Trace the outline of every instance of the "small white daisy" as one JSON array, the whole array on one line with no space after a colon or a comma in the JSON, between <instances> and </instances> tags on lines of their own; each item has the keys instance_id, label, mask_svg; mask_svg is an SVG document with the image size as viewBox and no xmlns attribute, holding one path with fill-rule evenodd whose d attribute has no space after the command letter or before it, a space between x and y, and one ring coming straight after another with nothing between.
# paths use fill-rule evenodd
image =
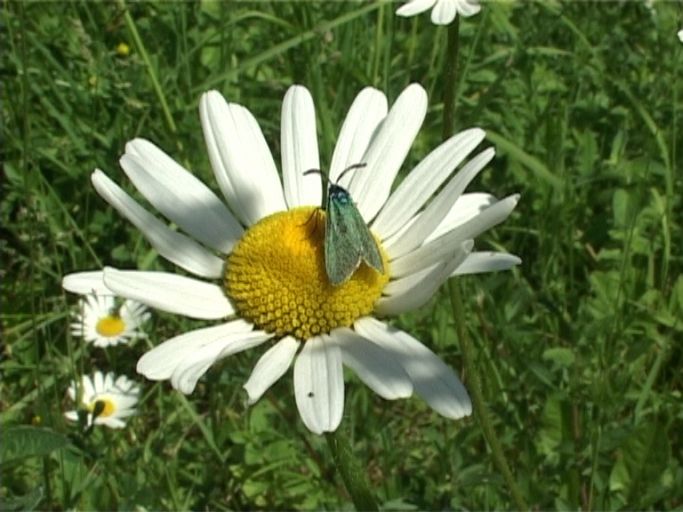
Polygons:
<instances>
[{"instance_id":1,"label":"small white daisy","mask_svg":"<svg viewBox=\"0 0 683 512\"><path fill-rule=\"evenodd\" d=\"M683 42L683 29L680 29L677 34L679 39L682 44Z\"/></svg>"},{"instance_id":2,"label":"small white daisy","mask_svg":"<svg viewBox=\"0 0 683 512\"><path fill-rule=\"evenodd\" d=\"M419 395L439 414L455 419L471 414L470 397L455 373L428 348L413 337L374 317L411 311L423 305L449 276L508 269L521 261L508 253L473 251L472 239L506 219L519 200L516 194L500 200L487 193L462 193L495 154L492 148L482 151L452 173L486 137L478 127L456 134L431 152L392 192L392 185L427 112L427 95L422 87L413 83L402 92L390 110L384 93L367 87L355 99L344 122L331 160L329 178L334 182L350 164L365 163L364 169L346 174L339 184L348 190L375 237L384 261L384 275L363 264L346 283L331 286L325 271L323 246L324 230L310 220L322 202L321 176L303 172L320 166L313 101L306 87L292 86L284 97L281 122L282 184L275 163L257 121L244 106L227 102L217 91L205 93L200 100L200 115L212 167L226 202L151 142L139 138L128 143L120 164L141 194L179 230L175 230L145 209L98 169L91 180L101 196L137 227L162 256L196 278L170 272L106 269L67 275L62 286L75 293L103 289L165 311L203 320L218 320L219 324L180 334L149 351L138 361L137 370L151 380L167 380L185 394L193 391L199 378L218 360L272 340L244 386L252 404L292 366L296 404L305 425L315 433L334 431L341 421L344 404L343 364L352 369L365 384L386 400Z\"/></svg>"},{"instance_id":3,"label":"small white daisy","mask_svg":"<svg viewBox=\"0 0 683 512\"><path fill-rule=\"evenodd\" d=\"M72 313L71 334L82 338L98 347L105 347L128 343L131 340L144 337L145 333L139 329L150 317L150 313L144 305L132 300L126 300L119 303L107 289L108 296L92 292L80 298L76 312Z\"/></svg>"},{"instance_id":4,"label":"small white daisy","mask_svg":"<svg viewBox=\"0 0 683 512\"><path fill-rule=\"evenodd\" d=\"M95 425L104 425L111 428L121 428L125 426L125 419L134 414L139 394L139 386L125 376L116 377L111 372L104 375L97 370L91 378L84 375L81 380L80 386L73 381L69 388L68 394L72 401L76 402L80 393L80 405L79 410L84 410L87 414L87 426L93 425L93 415ZM64 413L67 420L78 421L78 409Z\"/></svg>"},{"instance_id":5,"label":"small white daisy","mask_svg":"<svg viewBox=\"0 0 683 512\"><path fill-rule=\"evenodd\" d=\"M449 24L455 19L458 14L464 17L469 17L478 13L482 9L479 4L479 0L409 0L396 11L396 15L407 17L413 16L432 9L431 16L431 21L437 25L445 25Z\"/></svg>"}]
</instances>

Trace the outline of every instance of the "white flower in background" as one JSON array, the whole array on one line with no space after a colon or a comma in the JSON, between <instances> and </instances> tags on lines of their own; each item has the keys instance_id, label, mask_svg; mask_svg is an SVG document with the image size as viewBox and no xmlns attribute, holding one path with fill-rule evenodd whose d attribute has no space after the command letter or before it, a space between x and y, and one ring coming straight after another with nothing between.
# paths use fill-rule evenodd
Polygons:
<instances>
[{"instance_id":1,"label":"white flower in background","mask_svg":"<svg viewBox=\"0 0 683 512\"><path fill-rule=\"evenodd\" d=\"M104 375L97 370L91 378L84 375L81 380L80 387L73 381L68 390L68 394L72 401L76 402L80 393L80 410L84 410L87 415L87 426L93 424L93 416L95 425L104 425L111 428L121 428L125 426L125 420L136 412L134 406L138 403L139 386L125 376L116 377L111 372ZM72 421L78 421L78 410L65 412L65 417Z\"/></svg>"},{"instance_id":2,"label":"white flower in background","mask_svg":"<svg viewBox=\"0 0 683 512\"><path fill-rule=\"evenodd\" d=\"M419 395L439 414L455 419L471 414L471 401L456 374L419 340L375 317L403 313L421 307L449 276L508 269L521 261L508 253L474 252L472 239L506 219L517 203L517 194L499 200L487 193L462 193L495 154L491 147L466 162L457 174L452 173L484 139L485 133L477 127L452 136L423 159L392 193L391 186L427 113L427 95L421 86L414 84L404 90L389 111L385 94L371 87L360 91L347 114L331 161L329 177L334 183L344 168L362 162L365 168L346 174L339 184L348 189L379 243L386 273L382 275L364 264L343 285L331 286L325 271L323 248L324 229L313 214L322 202L321 176L303 173L320 166L313 101L306 87L292 86L283 100L281 128L283 184L257 121L245 107L228 102L215 90L202 95L200 116L213 170L225 202L155 145L140 138L128 143L120 164L140 193L179 230L175 230L143 208L100 170L94 172L91 180L101 196L137 227L162 256L196 278L177 273L113 269L72 274L63 279L65 289L79 294L95 288L133 299L159 309L202 320L217 320L219 324L180 334L149 351L138 361L137 370L151 380L167 380L185 394L193 391L199 378L219 359L271 341L244 386L253 404L293 365L295 399L304 424L315 433L335 430L341 421L344 404L343 364L353 370L364 383L386 400Z\"/></svg>"},{"instance_id":3,"label":"white flower in background","mask_svg":"<svg viewBox=\"0 0 683 512\"><path fill-rule=\"evenodd\" d=\"M683 43L683 29L680 29L677 34L680 41L681 42Z\"/></svg>"},{"instance_id":4,"label":"white flower in background","mask_svg":"<svg viewBox=\"0 0 683 512\"><path fill-rule=\"evenodd\" d=\"M431 21L437 25L445 25L449 24L455 19L458 14L464 17L469 17L477 14L480 10L479 0L409 0L396 11L396 15L407 17L414 16L431 9Z\"/></svg>"},{"instance_id":5,"label":"white flower in background","mask_svg":"<svg viewBox=\"0 0 683 512\"><path fill-rule=\"evenodd\" d=\"M131 340L146 336L139 328L150 318L150 313L144 305L132 300L125 300L119 304L107 289L108 295L102 295L91 292L80 299L77 307L77 311L72 314L71 332L73 336L81 337L98 347L105 347L128 343Z\"/></svg>"}]
</instances>

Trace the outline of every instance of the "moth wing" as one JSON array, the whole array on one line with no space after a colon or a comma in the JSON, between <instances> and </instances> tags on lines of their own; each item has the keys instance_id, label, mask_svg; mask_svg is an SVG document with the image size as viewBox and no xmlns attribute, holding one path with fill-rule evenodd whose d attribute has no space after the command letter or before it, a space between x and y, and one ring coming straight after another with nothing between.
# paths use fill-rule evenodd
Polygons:
<instances>
[{"instance_id":1,"label":"moth wing","mask_svg":"<svg viewBox=\"0 0 683 512\"><path fill-rule=\"evenodd\" d=\"M328 201L326 216L326 230L324 247L326 271L328 278L333 285L341 284L350 278L360 264L362 257L362 248L353 216L350 212L349 206L345 205L343 209L333 201ZM355 211L355 205L350 209Z\"/></svg>"},{"instance_id":2,"label":"moth wing","mask_svg":"<svg viewBox=\"0 0 683 512\"><path fill-rule=\"evenodd\" d=\"M359 211L354 206L352 215L354 216L355 230L358 234L360 248L360 252L362 260L371 267L383 274L384 270L383 260L375 239Z\"/></svg>"}]
</instances>

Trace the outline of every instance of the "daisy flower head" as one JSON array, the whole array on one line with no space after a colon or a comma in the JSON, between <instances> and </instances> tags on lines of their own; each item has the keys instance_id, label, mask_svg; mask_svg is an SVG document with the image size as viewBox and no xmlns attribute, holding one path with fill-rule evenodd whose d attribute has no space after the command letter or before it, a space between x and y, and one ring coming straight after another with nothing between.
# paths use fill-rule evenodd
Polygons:
<instances>
[{"instance_id":1,"label":"daisy flower head","mask_svg":"<svg viewBox=\"0 0 683 512\"><path fill-rule=\"evenodd\" d=\"M149 320L150 314L146 307L140 303L132 300L118 301L109 291L106 295L92 292L85 295L80 299L76 310L72 315L71 334L81 338L97 347L104 347L127 344L129 341L146 336L140 327Z\"/></svg>"},{"instance_id":2,"label":"daisy flower head","mask_svg":"<svg viewBox=\"0 0 683 512\"><path fill-rule=\"evenodd\" d=\"M92 377L82 376L80 384L73 382L68 389L68 395L72 401L77 402L80 394L80 405L77 409L64 413L67 420L78 421L79 417L79 410L87 414L87 425L104 425L111 428L123 428L127 418L135 413L135 406L138 402L139 386L125 376L116 377L112 372L105 374L97 370Z\"/></svg>"},{"instance_id":3,"label":"daisy flower head","mask_svg":"<svg viewBox=\"0 0 683 512\"><path fill-rule=\"evenodd\" d=\"M364 88L354 100L342 126L329 168L329 181L347 189L376 240L382 259L383 274L363 263L350 278L334 286L326 274L324 257L325 212L320 209L323 183L319 174L304 171L320 168L313 101L306 87L294 86L287 91L282 105L281 130L282 181L257 121L244 106L227 102L216 90L203 94L200 103L200 116L210 160L223 200L153 143L139 138L128 143L120 164L141 195L180 230L173 229L134 200L100 170L93 172L92 181L100 195L138 228L161 255L187 273L109 269L66 275L62 285L71 292L98 287L162 310L198 319L219 321L216 325L179 334L145 353L137 364L138 372L153 380L166 380L183 393L192 393L199 379L217 360L269 342L244 386L252 404L292 366L295 401L304 424L315 434L335 430L341 421L344 402L343 364L348 367L370 388L385 399L409 398L415 391L437 413L455 419L471 414L470 398L454 371L417 339L377 318L409 311L422 306L449 276L508 269L521 261L508 253L473 251L473 238L506 219L517 203L517 194L500 200L487 193L463 193L467 186L495 155L491 147L467 159L484 138L484 131L476 127L455 135L432 151L392 192L392 185L427 112L427 95L422 87L413 83L402 92L389 110L386 95L374 88ZM360 162L366 165L339 178L345 169Z\"/></svg>"},{"instance_id":4,"label":"daisy flower head","mask_svg":"<svg viewBox=\"0 0 683 512\"><path fill-rule=\"evenodd\" d=\"M678 31L677 35L679 39L680 42L683 43L683 29L682 29Z\"/></svg>"},{"instance_id":5,"label":"daisy flower head","mask_svg":"<svg viewBox=\"0 0 683 512\"><path fill-rule=\"evenodd\" d=\"M478 13L482 9L479 4L479 0L409 0L396 11L397 15L405 17L411 17L431 9L431 21L437 25L448 25L455 19L458 14L464 17L469 17Z\"/></svg>"}]
</instances>

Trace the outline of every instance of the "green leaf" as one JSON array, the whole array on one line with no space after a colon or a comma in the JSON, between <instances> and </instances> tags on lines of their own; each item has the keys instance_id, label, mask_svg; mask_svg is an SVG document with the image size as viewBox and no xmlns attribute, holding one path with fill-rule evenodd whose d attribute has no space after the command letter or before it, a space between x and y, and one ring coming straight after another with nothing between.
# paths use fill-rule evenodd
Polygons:
<instances>
[{"instance_id":1,"label":"green leaf","mask_svg":"<svg viewBox=\"0 0 683 512\"><path fill-rule=\"evenodd\" d=\"M558 394L549 398L544 407L541 421L542 425L537 437L537 449L547 457L556 461L558 457L557 449L562 441L563 435L563 420L561 399Z\"/></svg>"},{"instance_id":2,"label":"green leaf","mask_svg":"<svg viewBox=\"0 0 683 512\"><path fill-rule=\"evenodd\" d=\"M658 481L662 474L668 467L671 454L671 449L666 430L660 425L656 423L646 423L639 426L627 439L619 451L619 458L610 475L610 489L614 491L620 491L627 496L627 503L630 508L646 508L651 504L644 502L644 497L649 486Z\"/></svg>"},{"instance_id":3,"label":"green leaf","mask_svg":"<svg viewBox=\"0 0 683 512\"><path fill-rule=\"evenodd\" d=\"M623 189L617 189L614 193L612 198L613 218L614 225L618 227L628 227L631 217L630 213L632 209L630 206L629 195L627 191Z\"/></svg>"},{"instance_id":4,"label":"green leaf","mask_svg":"<svg viewBox=\"0 0 683 512\"><path fill-rule=\"evenodd\" d=\"M4 463L29 457L48 455L53 451L67 447L70 443L67 437L50 429L27 426L17 426L4 429L2 436L2 443L0 443L0 461Z\"/></svg>"},{"instance_id":5,"label":"green leaf","mask_svg":"<svg viewBox=\"0 0 683 512\"><path fill-rule=\"evenodd\" d=\"M28 493L22 496L13 496L0 498L0 510L5 511L20 511L29 512L35 510L43 499L44 493L42 486L38 486Z\"/></svg>"},{"instance_id":6,"label":"green leaf","mask_svg":"<svg viewBox=\"0 0 683 512\"><path fill-rule=\"evenodd\" d=\"M542 359L554 362L557 366L564 367L568 367L572 366L575 360L575 356L572 350L568 348L556 347L547 349L543 352Z\"/></svg>"},{"instance_id":7,"label":"green leaf","mask_svg":"<svg viewBox=\"0 0 683 512\"><path fill-rule=\"evenodd\" d=\"M549 170L547 166L537 158L531 155L509 140L497 133L487 130L486 137L500 150L508 154L510 158L519 162L530 171L537 178L554 188L559 190L562 184L561 180Z\"/></svg>"}]
</instances>

